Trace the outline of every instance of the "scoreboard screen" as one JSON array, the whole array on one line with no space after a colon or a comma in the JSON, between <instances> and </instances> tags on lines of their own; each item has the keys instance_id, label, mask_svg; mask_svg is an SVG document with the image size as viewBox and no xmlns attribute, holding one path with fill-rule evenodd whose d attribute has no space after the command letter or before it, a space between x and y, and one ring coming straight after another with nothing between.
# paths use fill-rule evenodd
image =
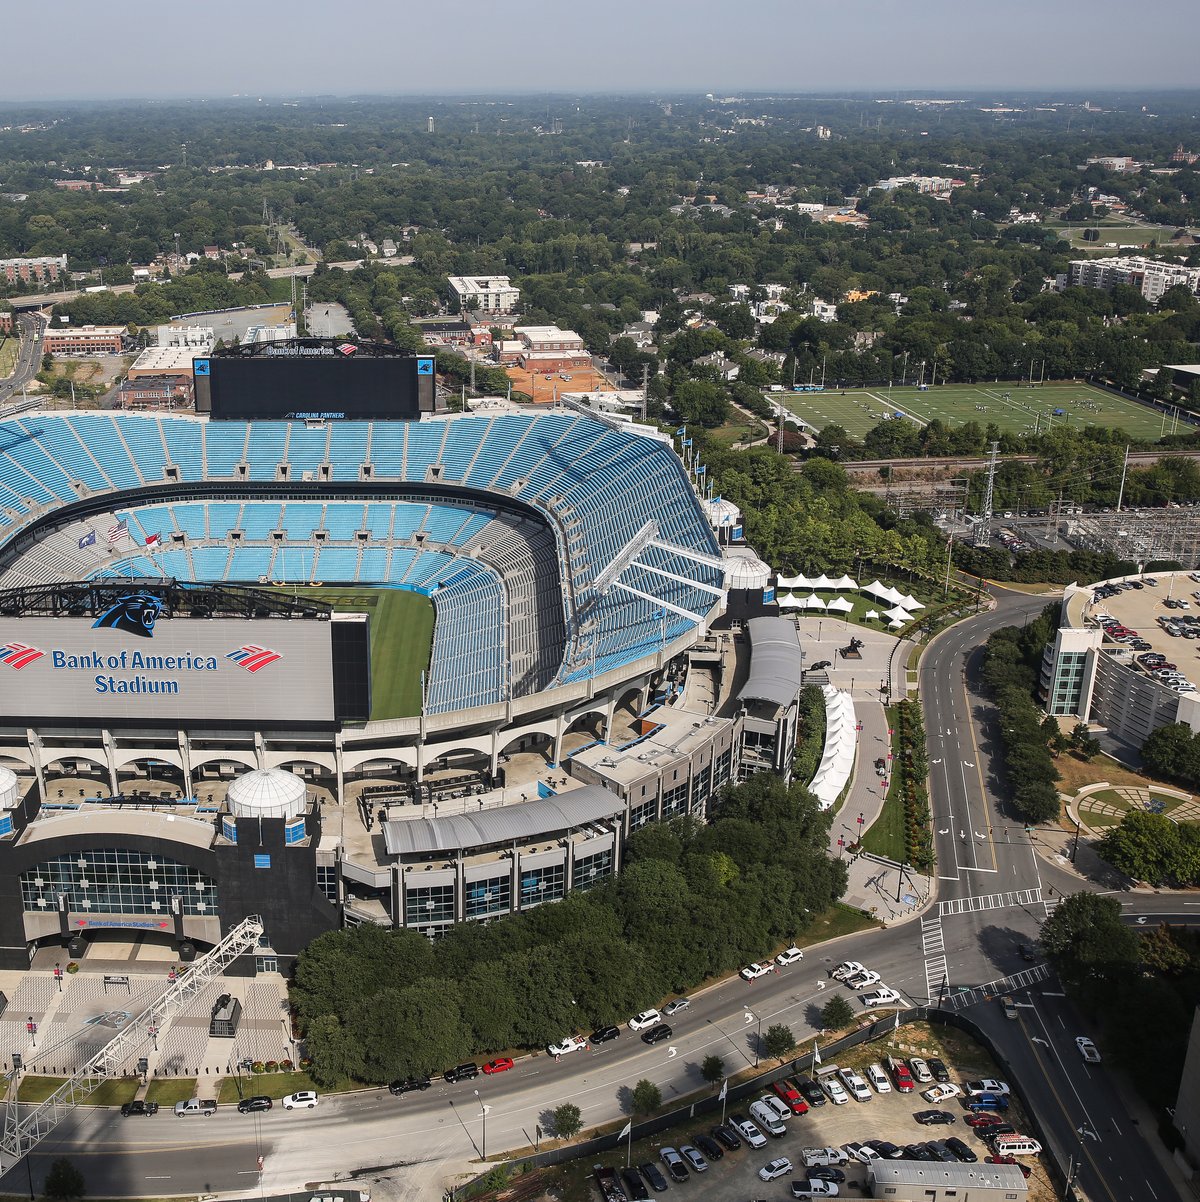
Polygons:
<instances>
[{"instance_id":1,"label":"scoreboard screen","mask_svg":"<svg viewBox=\"0 0 1200 1202\"><path fill-rule=\"evenodd\" d=\"M380 353L357 343L305 339L237 349L194 360L193 367L197 411L215 419L340 420L394 419L414 420L437 409L433 356Z\"/></svg>"}]
</instances>

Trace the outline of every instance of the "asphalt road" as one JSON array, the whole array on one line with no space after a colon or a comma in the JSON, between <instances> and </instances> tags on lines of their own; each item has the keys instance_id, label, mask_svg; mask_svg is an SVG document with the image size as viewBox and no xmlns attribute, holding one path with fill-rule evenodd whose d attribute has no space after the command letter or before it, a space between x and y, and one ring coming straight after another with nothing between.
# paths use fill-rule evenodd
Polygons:
<instances>
[{"instance_id":1,"label":"asphalt road","mask_svg":"<svg viewBox=\"0 0 1200 1202\"><path fill-rule=\"evenodd\" d=\"M17 365L13 374L0 383L0 404L5 404L15 396L19 396L21 389L37 372L40 366L42 338L45 328L45 322L41 317L31 314L21 314L17 317L21 339Z\"/></svg>"}]
</instances>

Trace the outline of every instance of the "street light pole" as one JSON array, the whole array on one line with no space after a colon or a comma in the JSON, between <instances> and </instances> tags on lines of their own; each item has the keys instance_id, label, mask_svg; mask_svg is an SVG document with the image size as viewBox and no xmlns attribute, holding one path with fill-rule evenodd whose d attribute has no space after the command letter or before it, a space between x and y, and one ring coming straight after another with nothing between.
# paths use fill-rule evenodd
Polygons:
<instances>
[{"instance_id":1,"label":"street light pole","mask_svg":"<svg viewBox=\"0 0 1200 1202\"><path fill-rule=\"evenodd\" d=\"M755 1050L755 1056L754 1067L758 1068L761 1049L761 1027L762 1019L760 1014L757 1020L757 1030Z\"/></svg>"},{"instance_id":2,"label":"street light pole","mask_svg":"<svg viewBox=\"0 0 1200 1202\"><path fill-rule=\"evenodd\" d=\"M1077 818L1072 817L1075 827L1075 832L1071 854L1071 864L1075 863L1079 844L1081 825Z\"/></svg>"}]
</instances>

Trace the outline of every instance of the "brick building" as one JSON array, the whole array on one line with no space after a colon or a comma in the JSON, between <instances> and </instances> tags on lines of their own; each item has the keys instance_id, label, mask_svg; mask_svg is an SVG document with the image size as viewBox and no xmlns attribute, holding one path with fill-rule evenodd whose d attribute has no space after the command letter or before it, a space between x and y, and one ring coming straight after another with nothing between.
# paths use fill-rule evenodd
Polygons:
<instances>
[{"instance_id":1,"label":"brick building","mask_svg":"<svg viewBox=\"0 0 1200 1202\"><path fill-rule=\"evenodd\" d=\"M103 326L85 325L81 327L47 328L42 349L46 353L64 355L107 353L120 353L123 349L123 341L126 334L126 326Z\"/></svg>"},{"instance_id":2,"label":"brick building","mask_svg":"<svg viewBox=\"0 0 1200 1202\"><path fill-rule=\"evenodd\" d=\"M189 409L194 407L193 383L190 378L175 376L128 377L119 387L117 397L118 406L123 409L166 409L170 410Z\"/></svg>"},{"instance_id":3,"label":"brick building","mask_svg":"<svg viewBox=\"0 0 1200 1202\"><path fill-rule=\"evenodd\" d=\"M63 255L26 258L0 259L0 270L8 284L56 282L67 269L67 256Z\"/></svg>"}]
</instances>

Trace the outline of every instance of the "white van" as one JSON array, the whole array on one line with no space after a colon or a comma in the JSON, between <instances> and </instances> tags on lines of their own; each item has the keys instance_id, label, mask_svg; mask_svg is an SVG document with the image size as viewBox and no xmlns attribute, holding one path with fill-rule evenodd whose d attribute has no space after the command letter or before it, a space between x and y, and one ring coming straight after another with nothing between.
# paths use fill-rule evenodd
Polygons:
<instances>
[{"instance_id":1,"label":"white van","mask_svg":"<svg viewBox=\"0 0 1200 1202\"><path fill-rule=\"evenodd\" d=\"M749 1106L749 1115L760 1127L773 1137L780 1138L786 1133L786 1128L773 1108L765 1105L760 1099Z\"/></svg>"},{"instance_id":2,"label":"white van","mask_svg":"<svg viewBox=\"0 0 1200 1202\"><path fill-rule=\"evenodd\" d=\"M996 1155L1021 1156L1033 1156L1042 1153L1042 1146L1038 1141L1027 1136L1017 1134L996 1136L993 1145Z\"/></svg>"}]
</instances>

